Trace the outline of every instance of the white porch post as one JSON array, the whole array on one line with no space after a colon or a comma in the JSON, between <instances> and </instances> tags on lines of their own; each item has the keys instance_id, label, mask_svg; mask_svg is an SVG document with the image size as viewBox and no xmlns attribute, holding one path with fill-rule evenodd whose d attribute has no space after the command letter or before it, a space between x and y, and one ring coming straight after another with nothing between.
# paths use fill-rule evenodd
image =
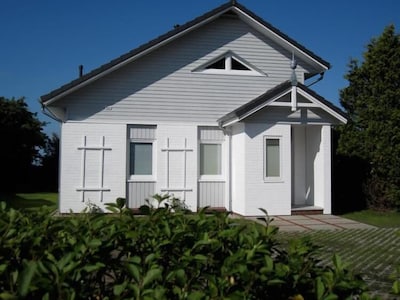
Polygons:
<instances>
[{"instance_id":1,"label":"white porch post","mask_svg":"<svg viewBox=\"0 0 400 300\"><path fill-rule=\"evenodd\" d=\"M324 207L323 214L331 214L332 202L331 204L332 199L331 180L331 162L332 158L331 151L331 125L324 125L321 129L321 148L323 155L323 166L324 184L323 195Z\"/></svg>"},{"instance_id":2,"label":"white porch post","mask_svg":"<svg viewBox=\"0 0 400 300\"><path fill-rule=\"evenodd\" d=\"M297 88L294 84L291 89L291 109L292 111L296 111L297 109Z\"/></svg>"}]
</instances>

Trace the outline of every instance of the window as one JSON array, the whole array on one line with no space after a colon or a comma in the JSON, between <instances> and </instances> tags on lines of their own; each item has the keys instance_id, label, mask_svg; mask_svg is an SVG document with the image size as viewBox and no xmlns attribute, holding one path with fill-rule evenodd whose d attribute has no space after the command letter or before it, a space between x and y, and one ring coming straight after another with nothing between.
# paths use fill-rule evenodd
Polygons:
<instances>
[{"instance_id":1,"label":"window","mask_svg":"<svg viewBox=\"0 0 400 300\"><path fill-rule=\"evenodd\" d=\"M250 75L265 76L265 74L238 56L231 51L229 51L224 54L215 59L214 59L199 67L193 70L195 72L200 72L214 74L222 74L245 75Z\"/></svg>"},{"instance_id":2,"label":"window","mask_svg":"<svg viewBox=\"0 0 400 300\"><path fill-rule=\"evenodd\" d=\"M209 181L216 181L223 180L224 169L224 165L223 154L225 152L224 148L224 144L225 136L223 131L219 127L211 126L199 126L198 130L199 146L199 170L200 180Z\"/></svg>"},{"instance_id":3,"label":"window","mask_svg":"<svg viewBox=\"0 0 400 300\"><path fill-rule=\"evenodd\" d=\"M132 142L130 145L130 175L152 175L153 164L152 160L153 152L153 143L149 143Z\"/></svg>"},{"instance_id":4,"label":"window","mask_svg":"<svg viewBox=\"0 0 400 300\"><path fill-rule=\"evenodd\" d=\"M243 64L233 57L231 57L231 69L234 70L238 70L251 71L250 68L249 68Z\"/></svg>"},{"instance_id":5,"label":"window","mask_svg":"<svg viewBox=\"0 0 400 300\"><path fill-rule=\"evenodd\" d=\"M225 58L221 58L223 59L218 60L215 62L207 66L206 65L206 69L216 69L225 70L226 68L226 62Z\"/></svg>"},{"instance_id":6,"label":"window","mask_svg":"<svg viewBox=\"0 0 400 300\"><path fill-rule=\"evenodd\" d=\"M129 152L128 157L128 163L127 172L130 177L130 180L153 180L154 171L155 163L155 140L156 126L152 125L128 125L128 148Z\"/></svg>"},{"instance_id":7,"label":"window","mask_svg":"<svg viewBox=\"0 0 400 300\"><path fill-rule=\"evenodd\" d=\"M265 176L267 179L272 178L280 178L281 176L280 150L280 139L278 138L272 138L269 137L265 138L265 166L264 164L265 172Z\"/></svg>"},{"instance_id":8,"label":"window","mask_svg":"<svg viewBox=\"0 0 400 300\"><path fill-rule=\"evenodd\" d=\"M246 66L237 59L235 59L232 55L228 55L226 56L207 66L206 65L206 69L210 69L227 70L227 71L232 70L238 70L251 71L251 69Z\"/></svg>"},{"instance_id":9,"label":"window","mask_svg":"<svg viewBox=\"0 0 400 300\"><path fill-rule=\"evenodd\" d=\"M201 143L200 146L200 175L222 175L221 150L221 144L213 144Z\"/></svg>"}]
</instances>

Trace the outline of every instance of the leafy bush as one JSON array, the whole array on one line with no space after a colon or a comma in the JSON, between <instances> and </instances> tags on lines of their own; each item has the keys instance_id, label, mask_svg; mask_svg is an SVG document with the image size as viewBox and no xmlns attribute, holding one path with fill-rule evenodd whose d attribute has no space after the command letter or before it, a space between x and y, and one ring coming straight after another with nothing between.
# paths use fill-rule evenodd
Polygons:
<instances>
[{"instance_id":1,"label":"leafy bush","mask_svg":"<svg viewBox=\"0 0 400 300\"><path fill-rule=\"evenodd\" d=\"M0 299L202 299L349 299L364 292L365 288L363 281L343 268L339 258L334 256L334 268L320 266L314 256L316 249L308 240L293 240L287 249L283 249L276 240L277 228L270 225L270 219L266 217L264 226L250 222L244 222L230 218L228 213L205 214L204 210L196 214L185 214L185 209L173 211L171 205L148 207L146 216L135 216L125 205L125 199L118 199L116 203L107 205L114 214L87 213L76 216L59 217L53 216L44 209L37 212L24 212L8 209L3 202L0 206Z\"/></svg>"}]
</instances>

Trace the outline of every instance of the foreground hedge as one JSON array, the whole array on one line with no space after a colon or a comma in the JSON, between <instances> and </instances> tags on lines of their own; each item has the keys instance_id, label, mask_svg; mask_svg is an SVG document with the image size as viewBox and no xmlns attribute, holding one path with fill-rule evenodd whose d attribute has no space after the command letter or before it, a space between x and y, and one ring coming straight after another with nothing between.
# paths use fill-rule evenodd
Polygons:
<instances>
[{"instance_id":1,"label":"foreground hedge","mask_svg":"<svg viewBox=\"0 0 400 300\"><path fill-rule=\"evenodd\" d=\"M109 215L88 213L77 216L55 217L44 209L37 212L22 212L6 208L5 202L0 204L0 299L221 299L351 299L356 295L361 295L366 287L363 281L343 268L338 257L334 257L333 268L320 266L314 256L316 248L308 241L293 241L285 251L276 241L277 229L269 225L269 219L265 218L266 226L230 219L227 213L207 215L203 211L197 214L185 215L185 210L172 212L170 207L156 208L147 207L148 216L135 216L125 208L120 198L118 202L108 207L117 214ZM368 299L364 294L361 299Z\"/></svg>"}]
</instances>

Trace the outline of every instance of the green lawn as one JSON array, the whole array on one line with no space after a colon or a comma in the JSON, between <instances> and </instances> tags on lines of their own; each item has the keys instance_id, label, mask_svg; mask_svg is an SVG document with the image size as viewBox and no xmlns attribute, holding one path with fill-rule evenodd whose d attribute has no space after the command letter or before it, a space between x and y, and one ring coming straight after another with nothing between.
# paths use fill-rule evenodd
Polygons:
<instances>
[{"instance_id":1,"label":"green lawn","mask_svg":"<svg viewBox=\"0 0 400 300\"><path fill-rule=\"evenodd\" d=\"M363 210L363 211L348 213L341 216L343 217L364 223L372 225L383 228L400 227L400 212L394 211L383 212L370 210Z\"/></svg>"},{"instance_id":2,"label":"green lawn","mask_svg":"<svg viewBox=\"0 0 400 300\"><path fill-rule=\"evenodd\" d=\"M47 206L56 210L57 206L58 194L56 193L18 193L16 194L0 194L0 202L3 201L7 203L11 207L17 209L37 209L43 206Z\"/></svg>"}]
</instances>

